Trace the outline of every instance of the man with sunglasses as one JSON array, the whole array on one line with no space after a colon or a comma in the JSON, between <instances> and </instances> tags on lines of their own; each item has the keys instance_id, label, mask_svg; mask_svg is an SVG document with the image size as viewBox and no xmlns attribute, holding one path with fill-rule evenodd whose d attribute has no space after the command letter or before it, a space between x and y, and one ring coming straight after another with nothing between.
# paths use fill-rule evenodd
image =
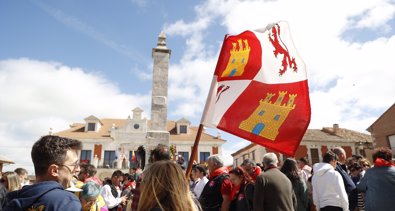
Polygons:
<instances>
[{"instance_id":1,"label":"man with sunglasses","mask_svg":"<svg viewBox=\"0 0 395 211\"><path fill-rule=\"evenodd\" d=\"M7 205L4 209L5 211L16 210L38 210L42 211L73 210L81 210L81 204L78 198L72 193L64 189L68 188L74 174L80 171L78 154L82 147L81 141L57 136L48 135L40 138L32 147L31 155L34 166L36 178L36 183L32 185L24 186L21 190L9 193L7 196Z\"/></svg>"}]
</instances>

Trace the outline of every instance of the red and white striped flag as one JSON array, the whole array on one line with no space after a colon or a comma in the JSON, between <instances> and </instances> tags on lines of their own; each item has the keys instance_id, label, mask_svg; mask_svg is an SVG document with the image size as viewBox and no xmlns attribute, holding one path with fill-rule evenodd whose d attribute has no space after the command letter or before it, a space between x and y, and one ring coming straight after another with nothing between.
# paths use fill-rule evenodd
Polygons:
<instances>
[{"instance_id":1,"label":"red and white striped flag","mask_svg":"<svg viewBox=\"0 0 395 211\"><path fill-rule=\"evenodd\" d=\"M289 156L293 156L309 124L311 114L306 69L304 63L298 54L292 40L288 24L282 21L260 30L252 31L245 31L238 35L229 35L225 37L213 78L201 123L209 127L214 127L256 143Z\"/></svg>"}]
</instances>

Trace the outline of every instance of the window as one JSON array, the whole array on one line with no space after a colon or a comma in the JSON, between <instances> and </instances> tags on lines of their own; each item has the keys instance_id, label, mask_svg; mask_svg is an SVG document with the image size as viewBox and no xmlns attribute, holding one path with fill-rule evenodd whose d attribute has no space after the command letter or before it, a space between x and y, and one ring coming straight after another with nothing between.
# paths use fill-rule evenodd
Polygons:
<instances>
[{"instance_id":1,"label":"window","mask_svg":"<svg viewBox=\"0 0 395 211\"><path fill-rule=\"evenodd\" d=\"M200 163L202 163L206 162L208 157L210 156L210 152L200 152Z\"/></svg>"},{"instance_id":2,"label":"window","mask_svg":"<svg viewBox=\"0 0 395 211\"><path fill-rule=\"evenodd\" d=\"M88 123L88 131L95 131L96 123Z\"/></svg>"},{"instance_id":3,"label":"window","mask_svg":"<svg viewBox=\"0 0 395 211\"><path fill-rule=\"evenodd\" d=\"M134 126L134 129L139 129L140 125L138 124L134 124L133 128Z\"/></svg>"},{"instance_id":4,"label":"window","mask_svg":"<svg viewBox=\"0 0 395 211\"><path fill-rule=\"evenodd\" d=\"M318 149L314 148L312 148L311 150L310 148L311 158L312 164L314 164L320 162L319 159L319 153Z\"/></svg>"},{"instance_id":5,"label":"window","mask_svg":"<svg viewBox=\"0 0 395 211\"><path fill-rule=\"evenodd\" d=\"M189 152L178 152L178 155L181 155L184 159L184 166L187 166L189 161Z\"/></svg>"},{"instance_id":6,"label":"window","mask_svg":"<svg viewBox=\"0 0 395 211\"><path fill-rule=\"evenodd\" d=\"M104 151L104 155L103 166L104 167L112 168L113 166L113 162L115 159L115 151Z\"/></svg>"},{"instance_id":7,"label":"window","mask_svg":"<svg viewBox=\"0 0 395 211\"><path fill-rule=\"evenodd\" d=\"M187 134L187 126L185 125L181 125L180 128L180 134L183 133L183 134Z\"/></svg>"},{"instance_id":8,"label":"window","mask_svg":"<svg viewBox=\"0 0 395 211\"><path fill-rule=\"evenodd\" d=\"M255 161L255 150L251 152L251 153L252 157L251 155L253 161Z\"/></svg>"},{"instance_id":9,"label":"window","mask_svg":"<svg viewBox=\"0 0 395 211\"><path fill-rule=\"evenodd\" d=\"M82 150L81 153L80 159L80 163L90 163L91 159L92 151L90 150Z\"/></svg>"}]
</instances>

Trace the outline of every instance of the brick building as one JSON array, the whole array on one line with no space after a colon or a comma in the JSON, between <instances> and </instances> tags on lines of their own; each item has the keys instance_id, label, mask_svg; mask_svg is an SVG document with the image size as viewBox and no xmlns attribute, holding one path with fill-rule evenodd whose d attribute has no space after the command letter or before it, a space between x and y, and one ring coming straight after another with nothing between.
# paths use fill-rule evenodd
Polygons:
<instances>
[{"instance_id":1,"label":"brick building","mask_svg":"<svg viewBox=\"0 0 395 211\"><path fill-rule=\"evenodd\" d=\"M393 104L390 108L383 113L372 125L367 128L367 129L371 134L373 138L375 145L375 147L388 147L392 149L393 153L394 156L395 154L395 104Z\"/></svg>"}]
</instances>

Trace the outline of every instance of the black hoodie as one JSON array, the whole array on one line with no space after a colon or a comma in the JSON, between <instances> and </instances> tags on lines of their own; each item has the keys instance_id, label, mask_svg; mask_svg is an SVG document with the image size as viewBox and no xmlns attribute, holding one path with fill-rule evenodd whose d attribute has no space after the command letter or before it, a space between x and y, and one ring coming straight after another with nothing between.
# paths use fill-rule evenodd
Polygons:
<instances>
[{"instance_id":1,"label":"black hoodie","mask_svg":"<svg viewBox=\"0 0 395 211\"><path fill-rule=\"evenodd\" d=\"M20 190L8 193L6 205L3 210L6 211L20 211L24 210L41 211L55 211L59 210L70 211L78 211L82 210L80 200L72 193L64 190L64 188L58 183L54 181L44 181L46 182L41 182L31 185L26 185Z\"/></svg>"}]
</instances>

